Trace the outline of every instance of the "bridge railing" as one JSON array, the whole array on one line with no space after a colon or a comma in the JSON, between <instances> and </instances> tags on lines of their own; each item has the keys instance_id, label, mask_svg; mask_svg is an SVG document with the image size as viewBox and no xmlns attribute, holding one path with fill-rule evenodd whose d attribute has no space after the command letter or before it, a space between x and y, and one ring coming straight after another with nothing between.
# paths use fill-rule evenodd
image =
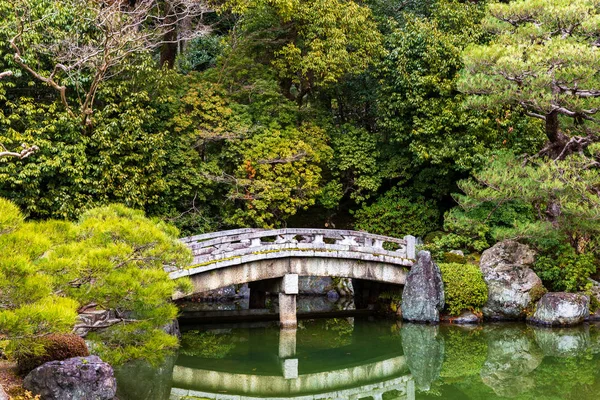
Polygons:
<instances>
[{"instance_id":1,"label":"bridge railing","mask_svg":"<svg viewBox=\"0 0 600 400\"><path fill-rule=\"evenodd\" d=\"M351 230L285 228L281 229L240 229L210 233L181 239L193 252L195 264L223 259L229 256L251 252L297 250L346 251L374 254L411 259L415 259L415 237L408 235L401 239Z\"/></svg>"}]
</instances>

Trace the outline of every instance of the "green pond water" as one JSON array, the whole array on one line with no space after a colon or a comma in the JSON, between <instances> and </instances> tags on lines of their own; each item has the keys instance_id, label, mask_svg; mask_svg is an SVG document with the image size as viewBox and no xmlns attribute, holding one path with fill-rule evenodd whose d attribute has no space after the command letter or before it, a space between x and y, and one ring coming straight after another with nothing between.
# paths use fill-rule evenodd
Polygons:
<instances>
[{"instance_id":1,"label":"green pond water","mask_svg":"<svg viewBox=\"0 0 600 400\"><path fill-rule=\"evenodd\" d=\"M583 400L600 399L600 324L591 324L569 329L552 329L533 327L522 324L491 324L476 327L430 326L367 318L300 320L298 329L281 331L275 323L261 323L214 326L183 326L182 346L177 355L168 358L158 369L142 363L132 363L117 370L119 400L161 400L283 398L322 399L514 399L572 399Z\"/></svg>"}]
</instances>

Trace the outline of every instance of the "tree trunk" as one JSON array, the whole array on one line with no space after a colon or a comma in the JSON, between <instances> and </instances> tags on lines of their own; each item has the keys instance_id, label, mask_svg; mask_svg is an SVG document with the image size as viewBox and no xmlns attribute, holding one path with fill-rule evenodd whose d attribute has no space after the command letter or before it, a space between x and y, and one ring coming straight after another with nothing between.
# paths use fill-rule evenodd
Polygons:
<instances>
[{"instance_id":1,"label":"tree trunk","mask_svg":"<svg viewBox=\"0 0 600 400\"><path fill-rule=\"evenodd\" d=\"M547 114L546 113L545 128L545 133L550 143L539 153L554 159L560 158L563 159L574 151L574 149L565 149L569 142L569 137L560 130L559 113L555 110Z\"/></svg>"},{"instance_id":2,"label":"tree trunk","mask_svg":"<svg viewBox=\"0 0 600 400\"><path fill-rule=\"evenodd\" d=\"M164 34L160 54L160 66L161 68L166 65L170 69L174 68L176 58L178 50L178 45L177 41L178 35L176 23L176 17L173 9L169 2L165 2L165 17L166 15L165 23L171 28Z\"/></svg>"}]
</instances>

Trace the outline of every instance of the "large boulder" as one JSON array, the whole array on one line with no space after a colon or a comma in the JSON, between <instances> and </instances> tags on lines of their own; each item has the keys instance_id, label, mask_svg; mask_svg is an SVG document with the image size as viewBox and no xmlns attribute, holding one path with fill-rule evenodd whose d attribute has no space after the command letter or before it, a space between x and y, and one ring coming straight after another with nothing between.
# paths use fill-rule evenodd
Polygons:
<instances>
[{"instance_id":1,"label":"large boulder","mask_svg":"<svg viewBox=\"0 0 600 400\"><path fill-rule=\"evenodd\" d=\"M480 269L488 288L488 300L482 310L485 317L494 320L523 319L526 315L527 311L545 290L541 280L530 267L535 262L535 253L527 246L511 240L507 240L498 243L483 253L480 260Z\"/></svg>"},{"instance_id":2,"label":"large boulder","mask_svg":"<svg viewBox=\"0 0 600 400\"><path fill-rule=\"evenodd\" d=\"M402 315L405 320L417 322L425 322L435 323L439 322L439 314L444 306L444 288L441 273L439 268L433 261L429 252L425 251L419 251L416 262L411 269L407 277L406 284L402 293Z\"/></svg>"},{"instance_id":3,"label":"large boulder","mask_svg":"<svg viewBox=\"0 0 600 400\"><path fill-rule=\"evenodd\" d=\"M551 326L570 326L582 323L589 315L589 298L585 295L573 293L557 292L545 294L537 304L533 315L527 320L535 324Z\"/></svg>"},{"instance_id":4,"label":"large boulder","mask_svg":"<svg viewBox=\"0 0 600 400\"><path fill-rule=\"evenodd\" d=\"M30 372L24 379L23 387L35 394L39 394L45 400L109 400L115 397L117 384L112 367L96 356L70 358L63 361L55 361L44 364Z\"/></svg>"}]
</instances>

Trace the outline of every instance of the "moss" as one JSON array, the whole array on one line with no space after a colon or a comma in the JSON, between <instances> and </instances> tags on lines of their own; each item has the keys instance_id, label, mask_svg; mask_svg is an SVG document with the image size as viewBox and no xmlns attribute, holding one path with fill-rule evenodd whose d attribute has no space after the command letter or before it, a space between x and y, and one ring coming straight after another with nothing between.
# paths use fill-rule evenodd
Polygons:
<instances>
[{"instance_id":1,"label":"moss","mask_svg":"<svg viewBox=\"0 0 600 400\"><path fill-rule=\"evenodd\" d=\"M599 308L600 310L600 302L597 297L593 294L590 294L590 311L591 313L595 313Z\"/></svg>"},{"instance_id":2,"label":"moss","mask_svg":"<svg viewBox=\"0 0 600 400\"><path fill-rule=\"evenodd\" d=\"M297 251L308 252L334 252L338 250L322 249L312 249L290 248L286 248L282 249L276 249L260 251L256 251L249 254L255 255L268 254L272 253L285 252ZM210 265L243 257L241 255L218 259L191 265L184 268L186 270ZM380 257L386 256L395 258L404 259L404 257L380 254L374 253L373 256Z\"/></svg>"},{"instance_id":3,"label":"moss","mask_svg":"<svg viewBox=\"0 0 600 400\"><path fill-rule=\"evenodd\" d=\"M450 252L445 252L443 255L443 259L445 263L466 264L467 261L465 256L457 254Z\"/></svg>"},{"instance_id":4,"label":"moss","mask_svg":"<svg viewBox=\"0 0 600 400\"><path fill-rule=\"evenodd\" d=\"M548 292L546 288L541 284L538 284L531 289L529 293L531 298L531 303L535 303L542 298L544 294Z\"/></svg>"},{"instance_id":5,"label":"moss","mask_svg":"<svg viewBox=\"0 0 600 400\"><path fill-rule=\"evenodd\" d=\"M471 264L441 263L440 267L444 284L446 309L451 315L459 315L463 310L467 309L477 312L487 302L488 290L480 270L478 266Z\"/></svg>"},{"instance_id":6,"label":"moss","mask_svg":"<svg viewBox=\"0 0 600 400\"><path fill-rule=\"evenodd\" d=\"M32 370L45 363L52 361L58 361L76 357L84 357L90 355L85 341L79 336L72 334L53 334L33 340L31 344L27 350L23 350L18 353L13 355L16 359L17 363L17 367L20 374L26 374Z\"/></svg>"}]
</instances>

